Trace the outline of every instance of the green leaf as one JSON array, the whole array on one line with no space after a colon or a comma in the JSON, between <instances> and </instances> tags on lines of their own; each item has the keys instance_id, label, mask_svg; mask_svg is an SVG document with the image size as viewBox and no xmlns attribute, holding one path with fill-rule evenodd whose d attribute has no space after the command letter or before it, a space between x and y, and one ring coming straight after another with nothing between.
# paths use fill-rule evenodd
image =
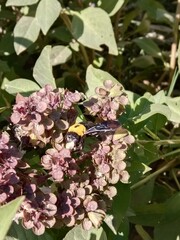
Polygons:
<instances>
[{"instance_id":1,"label":"green leaf","mask_svg":"<svg viewBox=\"0 0 180 240\"><path fill-rule=\"evenodd\" d=\"M52 48L50 57L52 66L54 66L65 63L66 62L70 59L72 55L72 51L68 48L70 47L64 46L59 46L61 45L57 46L56 46Z\"/></svg>"},{"instance_id":2,"label":"green leaf","mask_svg":"<svg viewBox=\"0 0 180 240\"><path fill-rule=\"evenodd\" d=\"M180 42L179 40L178 51L178 69L180 73Z\"/></svg>"},{"instance_id":3,"label":"green leaf","mask_svg":"<svg viewBox=\"0 0 180 240\"><path fill-rule=\"evenodd\" d=\"M168 120L176 123L180 123L180 97L176 97L174 98L166 96L164 91L162 90L155 95L151 95L150 93L145 93L144 96L145 97L150 101L154 103L161 104L166 104L162 106L168 106L170 113L170 115L166 115L166 116Z\"/></svg>"},{"instance_id":4,"label":"green leaf","mask_svg":"<svg viewBox=\"0 0 180 240\"><path fill-rule=\"evenodd\" d=\"M7 33L2 36L1 35L0 46L0 53L4 55L9 55L15 52L13 44L14 40L14 37L12 36L12 32L7 32Z\"/></svg>"},{"instance_id":5,"label":"green leaf","mask_svg":"<svg viewBox=\"0 0 180 240\"><path fill-rule=\"evenodd\" d=\"M119 227L118 232L117 230L117 235L112 239L114 240L129 240L129 220L128 222L127 218L124 218Z\"/></svg>"},{"instance_id":6,"label":"green leaf","mask_svg":"<svg viewBox=\"0 0 180 240\"><path fill-rule=\"evenodd\" d=\"M165 127L165 125L167 122L167 117L161 114L158 114L158 113L154 115L147 119L149 120L146 123L146 127L152 131L156 134L158 135L158 131L161 129L163 128L161 127Z\"/></svg>"},{"instance_id":7,"label":"green leaf","mask_svg":"<svg viewBox=\"0 0 180 240\"><path fill-rule=\"evenodd\" d=\"M91 65L89 65L86 72L86 79L87 89L86 94L88 97L94 95L95 93L95 88L98 87L103 86L103 82L106 80L111 80L116 83L118 83L118 81L111 75L109 73L99 69L95 68Z\"/></svg>"},{"instance_id":8,"label":"green leaf","mask_svg":"<svg viewBox=\"0 0 180 240\"><path fill-rule=\"evenodd\" d=\"M169 119L171 115L171 112L168 106L158 103L152 103L148 101L148 99L143 96L136 101L136 105L134 113L137 116L134 119L134 121L136 124L141 122L147 119L156 114L160 114L164 115L167 119Z\"/></svg>"},{"instance_id":9,"label":"green leaf","mask_svg":"<svg viewBox=\"0 0 180 240\"><path fill-rule=\"evenodd\" d=\"M148 165L153 162L157 160L160 156L158 148L154 143L150 142L146 143L140 144L134 144L133 148L130 149L130 157L133 159L129 168L128 169L129 172L132 172L131 177L135 177L135 175L138 175L140 178L139 174L141 174L141 175L147 170L145 166L146 165ZM137 180L139 180L138 178ZM132 182L132 179L131 180Z\"/></svg>"},{"instance_id":10,"label":"green leaf","mask_svg":"<svg viewBox=\"0 0 180 240\"><path fill-rule=\"evenodd\" d=\"M147 119L156 114L160 114L164 115L167 119L169 119L171 115L171 112L167 106L160 104L151 104L149 109L149 111L147 107L147 109L144 108L141 116L137 117L135 121L135 123L138 123ZM147 112L145 111L147 110Z\"/></svg>"},{"instance_id":11,"label":"green leaf","mask_svg":"<svg viewBox=\"0 0 180 240\"><path fill-rule=\"evenodd\" d=\"M18 78L20 79L16 79L12 81L10 81L4 85L4 89L10 94L16 95L18 93L30 93L36 91L38 91L40 89L39 85L38 85L34 82L30 80L22 78Z\"/></svg>"},{"instance_id":12,"label":"green leaf","mask_svg":"<svg viewBox=\"0 0 180 240\"><path fill-rule=\"evenodd\" d=\"M100 3L100 5L99 6L106 11L109 15L109 16L113 16L122 6L124 4L125 0L113 0L109 1L105 0L101 0Z\"/></svg>"},{"instance_id":13,"label":"green leaf","mask_svg":"<svg viewBox=\"0 0 180 240\"><path fill-rule=\"evenodd\" d=\"M173 98L167 97L166 99L166 103L169 108L171 111L171 115L169 119L167 120L169 120L176 123L180 123L180 97Z\"/></svg>"},{"instance_id":14,"label":"green leaf","mask_svg":"<svg viewBox=\"0 0 180 240\"><path fill-rule=\"evenodd\" d=\"M72 40L72 36L68 29L64 26L60 26L55 28L54 28L51 30L50 31L48 34L48 36L53 37L51 38L55 38L63 42L68 43Z\"/></svg>"},{"instance_id":15,"label":"green leaf","mask_svg":"<svg viewBox=\"0 0 180 240\"><path fill-rule=\"evenodd\" d=\"M105 222L115 235L116 234L117 234L119 228L122 222L129 205L130 197L130 186L125 184L120 183L116 185L117 189L117 194L113 200L112 209L112 214L106 216L105 220L104 220Z\"/></svg>"},{"instance_id":16,"label":"green leaf","mask_svg":"<svg viewBox=\"0 0 180 240\"><path fill-rule=\"evenodd\" d=\"M94 8L90 7L83 10L79 13L77 12L73 12L74 14L72 24L72 32L74 37L82 44L87 47L97 50L101 51L103 50L101 46L102 45L103 45L107 46L110 54L114 55L118 55L118 53L117 44L116 44L113 30L110 18L106 12L100 8Z\"/></svg>"},{"instance_id":17,"label":"green leaf","mask_svg":"<svg viewBox=\"0 0 180 240\"><path fill-rule=\"evenodd\" d=\"M31 240L29 239L34 240L53 240L54 238L46 232L42 235L38 236L33 233L32 230L28 230L23 228L21 224L17 224L14 222L11 227L8 233L6 238L3 240Z\"/></svg>"},{"instance_id":18,"label":"green leaf","mask_svg":"<svg viewBox=\"0 0 180 240\"><path fill-rule=\"evenodd\" d=\"M145 226L157 226L162 218L163 215L165 211L165 205L163 204L158 204L154 203L154 204L147 205L145 206L137 205L135 210L135 207L134 210L134 216L130 216L129 219L129 221L135 224L139 224Z\"/></svg>"},{"instance_id":19,"label":"green leaf","mask_svg":"<svg viewBox=\"0 0 180 240\"><path fill-rule=\"evenodd\" d=\"M7 0L6 5L7 6L21 6L32 5L38 2L40 0Z\"/></svg>"},{"instance_id":20,"label":"green leaf","mask_svg":"<svg viewBox=\"0 0 180 240\"><path fill-rule=\"evenodd\" d=\"M36 18L28 16L22 16L18 22L17 23L14 29L14 47L17 54L18 55L22 52L24 51L37 40L39 34L40 28L36 19Z\"/></svg>"},{"instance_id":21,"label":"green leaf","mask_svg":"<svg viewBox=\"0 0 180 240\"><path fill-rule=\"evenodd\" d=\"M37 60L33 69L33 76L34 78L38 83L41 87L43 87L47 84L49 84L56 88L56 85L55 80L53 76L51 62L50 56L51 54L51 46L48 45L44 47L38 59Z\"/></svg>"},{"instance_id":22,"label":"green leaf","mask_svg":"<svg viewBox=\"0 0 180 240\"><path fill-rule=\"evenodd\" d=\"M132 66L133 66L141 68L146 68L152 65L155 65L155 62L152 56L146 55L144 56L140 56L133 60L135 61L132 62Z\"/></svg>"},{"instance_id":23,"label":"green leaf","mask_svg":"<svg viewBox=\"0 0 180 240\"><path fill-rule=\"evenodd\" d=\"M64 240L93 240L91 239L100 240L107 240L107 237L105 232L101 226L99 229L94 229L96 228L86 231L88 230L84 230L81 225L78 225L76 226L69 231L63 239Z\"/></svg>"},{"instance_id":24,"label":"green leaf","mask_svg":"<svg viewBox=\"0 0 180 240\"><path fill-rule=\"evenodd\" d=\"M5 72L9 72L10 70L10 68L7 61L2 61L0 58L0 70L5 73Z\"/></svg>"},{"instance_id":25,"label":"green leaf","mask_svg":"<svg viewBox=\"0 0 180 240\"><path fill-rule=\"evenodd\" d=\"M60 14L61 9L62 9L60 4L59 1L55 0L50 0L52 1L46 0L41 0L38 5L36 12L36 17L38 21L40 27L44 35L46 35L46 34L50 28L56 20Z\"/></svg>"},{"instance_id":26,"label":"green leaf","mask_svg":"<svg viewBox=\"0 0 180 240\"><path fill-rule=\"evenodd\" d=\"M176 220L165 223L155 227L154 232L154 240L179 240L180 232L180 227L179 223L180 223L179 219L176 219Z\"/></svg>"},{"instance_id":27,"label":"green leaf","mask_svg":"<svg viewBox=\"0 0 180 240\"><path fill-rule=\"evenodd\" d=\"M136 216L130 217L130 219L133 223L140 224L148 226L158 226L166 224L180 219L180 193L176 193L176 194L166 201L166 202L158 204L156 203L144 206L140 205L136 205L134 208L134 209Z\"/></svg>"},{"instance_id":28,"label":"green leaf","mask_svg":"<svg viewBox=\"0 0 180 240\"><path fill-rule=\"evenodd\" d=\"M12 201L7 204L0 207L0 217L1 215L0 222L0 240L4 240L5 235L6 235L9 228L15 215L24 199L24 198L25 197L21 196Z\"/></svg>"},{"instance_id":29,"label":"green leaf","mask_svg":"<svg viewBox=\"0 0 180 240\"><path fill-rule=\"evenodd\" d=\"M139 205L143 206L144 205L150 204L148 203L151 202L153 194L155 180L154 178L152 179L148 182L137 188L133 190L132 189L131 202L131 206L132 208L137 206ZM139 197L140 195L141 197L141 198Z\"/></svg>"},{"instance_id":30,"label":"green leaf","mask_svg":"<svg viewBox=\"0 0 180 240\"><path fill-rule=\"evenodd\" d=\"M166 99L165 92L162 90L160 91L156 94L155 95L151 95L151 93L147 92L144 94L144 97L148 99L150 101L154 103L157 103L162 104L166 102Z\"/></svg>"},{"instance_id":31,"label":"green leaf","mask_svg":"<svg viewBox=\"0 0 180 240\"><path fill-rule=\"evenodd\" d=\"M137 4L142 10L146 11L149 17L154 20L159 22L163 22L169 24L171 27L174 21L174 17L169 12L165 10L164 6L159 2L161 1L151 0L145 0L147 1L142 0L138 0Z\"/></svg>"},{"instance_id":32,"label":"green leaf","mask_svg":"<svg viewBox=\"0 0 180 240\"><path fill-rule=\"evenodd\" d=\"M162 58L162 54L161 51L156 43L152 40L148 38L137 38L133 40L135 41L134 42L142 49L148 54L154 57L161 58Z\"/></svg>"}]
</instances>

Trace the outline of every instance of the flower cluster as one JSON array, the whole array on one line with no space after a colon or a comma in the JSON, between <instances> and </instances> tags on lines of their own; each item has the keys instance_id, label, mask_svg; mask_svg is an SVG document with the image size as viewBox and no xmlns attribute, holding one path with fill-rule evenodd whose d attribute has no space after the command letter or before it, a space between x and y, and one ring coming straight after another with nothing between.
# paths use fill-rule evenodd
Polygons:
<instances>
[{"instance_id":1,"label":"flower cluster","mask_svg":"<svg viewBox=\"0 0 180 240\"><path fill-rule=\"evenodd\" d=\"M103 87L97 87L95 91L96 91L96 94L89 99L83 105L87 108L87 112L91 115L96 116L101 120L116 120L119 115L123 112L124 108L128 103L128 99L126 95L124 93L122 85L113 83L114 82L110 80L106 80Z\"/></svg>"},{"instance_id":2,"label":"flower cluster","mask_svg":"<svg viewBox=\"0 0 180 240\"><path fill-rule=\"evenodd\" d=\"M7 132L3 132L0 136L0 205L11 200L14 192L14 186L19 182L19 178L17 175L15 168L20 160L21 158L21 154L17 148L16 146L11 143L10 142L10 137L8 133Z\"/></svg>"},{"instance_id":3,"label":"flower cluster","mask_svg":"<svg viewBox=\"0 0 180 240\"><path fill-rule=\"evenodd\" d=\"M19 214L19 218L22 218L22 225L27 229L32 229L33 231L36 235L40 235L44 233L45 229L46 228L50 228L54 225L56 221L54 216L57 210L57 208L55 204L57 200L56 196L53 193L45 194L42 192L38 191L29 199L27 198L23 203L21 207L21 211Z\"/></svg>"},{"instance_id":4,"label":"flower cluster","mask_svg":"<svg viewBox=\"0 0 180 240\"><path fill-rule=\"evenodd\" d=\"M59 189L58 202L57 221L59 221L67 226L71 227L78 223L82 223L84 229L88 230L92 227L99 227L103 220L105 216L106 208L106 202L98 192L93 191L95 190L92 185L91 178L87 173L83 173L75 177L70 180L65 181L61 187L63 186L63 189Z\"/></svg>"},{"instance_id":5,"label":"flower cluster","mask_svg":"<svg viewBox=\"0 0 180 240\"><path fill-rule=\"evenodd\" d=\"M75 103L79 102L83 95L78 92L74 93L64 89L58 89L54 90L51 86L47 85L39 91L32 94L28 97L23 97L22 95L18 94L16 98L16 103L13 108L13 112L11 116L11 121L15 126L15 131L16 137L22 141L28 138L30 143L34 146L38 146L43 147L51 141L58 143L61 139L61 133L69 127L75 120L77 116L77 113L74 107Z\"/></svg>"},{"instance_id":6,"label":"flower cluster","mask_svg":"<svg viewBox=\"0 0 180 240\"><path fill-rule=\"evenodd\" d=\"M124 183L128 183L129 175L126 169L126 164L125 159L128 146L134 142L133 136L117 122L118 116L123 112L124 108L128 101L121 85L108 80L104 82L104 86L96 89L96 94L83 103L83 109L87 117L87 121L94 119L94 122L99 123L105 121L109 121L116 126L109 131L99 131L95 137L92 133L82 137L80 144L82 144L81 148L71 149L67 149L66 138L69 127L75 123L78 115L77 104L84 98L83 94L59 88L54 90L48 85L27 97L18 94L16 98L16 103L13 108L13 112L10 118L14 131L16 141L19 140L21 147L26 154L22 157L18 149L9 143L9 137L6 133L2 133L0 140L0 176L1 180L0 193L0 203L5 203L9 201L9 196L15 191L15 195L10 200L16 196L25 195L25 200L16 216L16 220L22 219L22 225L27 229L32 229L35 234L39 235L44 233L45 228L58 227L65 225L71 227L77 224L82 224L83 228L87 230L93 227L98 228L101 224L112 201L117 192L115 184L120 181ZM35 150L38 151L40 156L38 169L34 169L28 162L26 153L30 154L34 147L40 147ZM6 193L3 187L6 186ZM22 167L23 163L27 167Z\"/></svg>"},{"instance_id":7,"label":"flower cluster","mask_svg":"<svg viewBox=\"0 0 180 240\"><path fill-rule=\"evenodd\" d=\"M78 173L77 172L77 171L79 168L77 164L75 159L73 158L72 157L69 149L63 148L62 149L58 151L57 149L53 148L46 150L46 155L43 156L41 161L42 165L46 170L50 170L49 174L51 174L54 180L60 182L64 181L64 178L67 177L71 177Z\"/></svg>"}]
</instances>

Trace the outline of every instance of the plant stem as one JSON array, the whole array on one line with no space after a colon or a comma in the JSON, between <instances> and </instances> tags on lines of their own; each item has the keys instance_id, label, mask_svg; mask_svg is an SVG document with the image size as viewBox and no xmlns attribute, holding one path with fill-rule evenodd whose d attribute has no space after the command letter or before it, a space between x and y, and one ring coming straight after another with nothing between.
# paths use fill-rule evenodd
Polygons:
<instances>
[{"instance_id":1,"label":"plant stem","mask_svg":"<svg viewBox=\"0 0 180 240\"><path fill-rule=\"evenodd\" d=\"M72 35L72 25L70 20L67 14L65 13L60 15L66 26Z\"/></svg>"},{"instance_id":2,"label":"plant stem","mask_svg":"<svg viewBox=\"0 0 180 240\"><path fill-rule=\"evenodd\" d=\"M176 64L176 55L178 40L178 36L180 16L180 0L177 1L176 13L173 30L173 33L174 37L173 42L171 46L171 52L170 57L171 55L170 62L170 70L169 79L169 83L171 83L175 68Z\"/></svg>"},{"instance_id":3,"label":"plant stem","mask_svg":"<svg viewBox=\"0 0 180 240\"><path fill-rule=\"evenodd\" d=\"M173 160L169 162L161 168L156 171L153 173L149 175L145 178L143 179L131 186L131 190L135 189L141 186L149 181L153 178L157 177L157 176L171 167L173 166L176 161L176 159L173 159ZM180 153L180 148L179 151Z\"/></svg>"},{"instance_id":4,"label":"plant stem","mask_svg":"<svg viewBox=\"0 0 180 240\"><path fill-rule=\"evenodd\" d=\"M180 192L180 184L178 180L175 172L173 168L172 171L171 169L172 175L174 179L179 190Z\"/></svg>"},{"instance_id":5,"label":"plant stem","mask_svg":"<svg viewBox=\"0 0 180 240\"><path fill-rule=\"evenodd\" d=\"M72 24L70 20L68 15L65 13L63 14L61 14L61 18L62 18L64 22L71 34L72 34ZM87 52L85 48L82 44L78 42L80 46L80 49L82 53L84 60L86 64L86 66L90 66L88 65L90 64ZM71 11L70 14L73 14L73 11Z\"/></svg>"},{"instance_id":6,"label":"plant stem","mask_svg":"<svg viewBox=\"0 0 180 240\"><path fill-rule=\"evenodd\" d=\"M144 127L145 130L148 135L155 140L160 140L160 138L149 129L146 127Z\"/></svg>"},{"instance_id":7,"label":"plant stem","mask_svg":"<svg viewBox=\"0 0 180 240\"><path fill-rule=\"evenodd\" d=\"M143 240L152 240L152 238L150 236L144 229L141 225L135 225L135 228L137 232L141 237Z\"/></svg>"},{"instance_id":8,"label":"plant stem","mask_svg":"<svg viewBox=\"0 0 180 240\"><path fill-rule=\"evenodd\" d=\"M90 64L87 52L85 48L82 44L78 43L80 44L80 48L85 61L87 68Z\"/></svg>"},{"instance_id":9,"label":"plant stem","mask_svg":"<svg viewBox=\"0 0 180 240\"><path fill-rule=\"evenodd\" d=\"M150 143L154 143L154 145L173 145L180 144L180 139L165 139L163 140L156 140L158 141L150 140L136 140L137 143L141 144Z\"/></svg>"}]
</instances>

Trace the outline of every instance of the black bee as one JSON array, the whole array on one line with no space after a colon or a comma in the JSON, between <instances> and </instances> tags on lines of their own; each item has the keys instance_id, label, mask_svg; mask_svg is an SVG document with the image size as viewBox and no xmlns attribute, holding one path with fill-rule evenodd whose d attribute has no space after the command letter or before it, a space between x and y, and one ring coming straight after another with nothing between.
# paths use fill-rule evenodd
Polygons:
<instances>
[{"instance_id":1,"label":"black bee","mask_svg":"<svg viewBox=\"0 0 180 240\"><path fill-rule=\"evenodd\" d=\"M77 123L71 126L70 127L65 137L66 143L66 148L69 149L73 150L77 150L82 148L82 144L85 137L85 136L90 135L95 135L97 136L101 133L115 132L118 127L119 129L120 125L118 121L105 121L100 123L93 125L95 124L89 123Z\"/></svg>"}]
</instances>

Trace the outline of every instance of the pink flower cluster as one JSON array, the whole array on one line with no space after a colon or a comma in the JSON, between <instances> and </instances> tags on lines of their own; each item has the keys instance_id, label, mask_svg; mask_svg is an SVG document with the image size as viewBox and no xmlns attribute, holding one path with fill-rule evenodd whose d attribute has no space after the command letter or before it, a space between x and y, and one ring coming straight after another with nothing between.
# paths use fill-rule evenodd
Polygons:
<instances>
[{"instance_id":1,"label":"pink flower cluster","mask_svg":"<svg viewBox=\"0 0 180 240\"><path fill-rule=\"evenodd\" d=\"M13 112L11 116L11 121L15 126L15 130L16 136L22 140L28 138L30 144L36 146L45 147L45 145L51 141L57 143L61 140L61 133L69 127L75 120L77 116L77 113L74 107L74 105L82 99L82 94L78 92L74 93L64 89L58 89L54 90L51 86L47 85L39 91L32 94L28 97L23 97L22 95L18 94L16 98L16 103L13 108Z\"/></svg>"},{"instance_id":2,"label":"pink flower cluster","mask_svg":"<svg viewBox=\"0 0 180 240\"><path fill-rule=\"evenodd\" d=\"M16 216L16 220L22 219L22 225L27 229L32 229L36 235L44 234L45 228L50 228L54 226L67 226L71 227L77 224L82 224L83 228L87 230L93 227L99 227L105 217L107 209L109 209L112 201L117 192L115 184L120 181L127 184L129 179L129 174L126 169L126 164L125 159L128 146L134 142L134 139L127 130L120 125L114 130L107 132L98 133L97 136L91 135L87 135L81 143L83 147L81 151L70 149L66 149L66 135L69 127L75 123L78 115L78 104L84 97L82 93L69 91L61 88L53 90L50 86L47 85L39 91L32 94L28 97L23 97L18 93L11 117L10 118L13 125L15 140L19 142L25 154L23 157L19 149L10 143L9 135L3 132L0 137L0 203L5 203L14 198L21 195L26 195L25 200ZM88 99L83 103L87 120L94 119L93 122L113 121L118 119L118 116L122 114L128 101L121 85L108 80L104 82L104 86L100 88L96 88L95 95ZM26 154L30 155L33 151L35 146L40 156L37 169L29 163Z\"/></svg>"},{"instance_id":3,"label":"pink flower cluster","mask_svg":"<svg viewBox=\"0 0 180 240\"><path fill-rule=\"evenodd\" d=\"M123 89L122 85L113 83L114 82L110 80L106 80L103 87L97 87L95 90L96 94L89 99L83 105L87 108L87 112L91 115L96 116L101 120L116 120L118 115L119 115L123 112L124 108L128 103L128 99L123 90Z\"/></svg>"}]
</instances>

